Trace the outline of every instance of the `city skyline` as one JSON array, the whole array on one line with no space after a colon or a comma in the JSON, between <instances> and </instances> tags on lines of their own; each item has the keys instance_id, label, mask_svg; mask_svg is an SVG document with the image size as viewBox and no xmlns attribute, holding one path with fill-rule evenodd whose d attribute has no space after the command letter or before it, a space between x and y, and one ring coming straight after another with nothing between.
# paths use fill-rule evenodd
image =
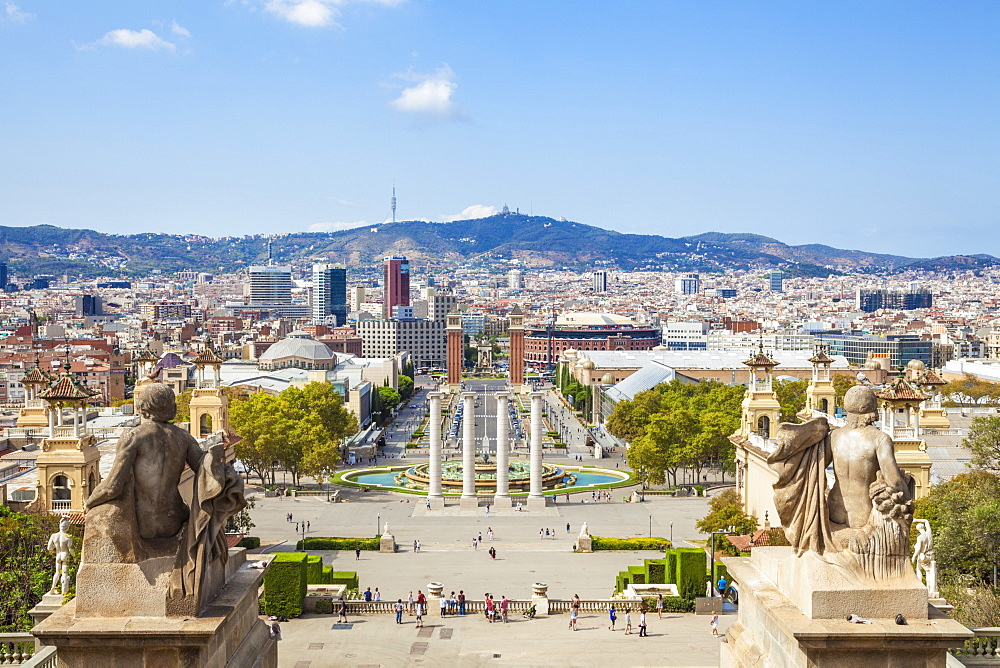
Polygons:
<instances>
[{"instance_id":1,"label":"city skyline","mask_svg":"<svg viewBox=\"0 0 1000 668\"><path fill-rule=\"evenodd\" d=\"M4 103L9 128L2 171L0 225L49 224L121 234L140 231L228 235L340 229L388 221L392 186L398 190L398 220L476 218L504 207L621 231L677 237L709 231L758 233L792 244L814 243L920 257L979 252L1000 255L995 239L1000 134L996 126L998 95L992 70L1000 49L991 37L1000 23L1000 8L990 3L908 7L906 13L854 4L832 8L775 3L764 6L607 6L511 3L493 6L403 1L254 0L133 7L107 2L52 7L30 0L0 6L0 61L6 80Z\"/></svg>"}]
</instances>

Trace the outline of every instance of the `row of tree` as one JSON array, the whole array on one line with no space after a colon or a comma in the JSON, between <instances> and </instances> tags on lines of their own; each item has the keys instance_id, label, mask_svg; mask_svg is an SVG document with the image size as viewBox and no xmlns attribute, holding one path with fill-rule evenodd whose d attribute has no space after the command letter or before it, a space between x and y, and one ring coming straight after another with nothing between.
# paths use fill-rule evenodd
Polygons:
<instances>
[{"instance_id":1,"label":"row of tree","mask_svg":"<svg viewBox=\"0 0 1000 668\"><path fill-rule=\"evenodd\" d=\"M272 484L274 466L278 465L291 474L293 485L298 485L301 476L306 475L321 479L328 479L341 461L340 452L342 441L356 432L358 427L356 417L344 407L341 396L331 384L326 382L313 382L300 389L294 387L286 389L276 396L260 393L232 402L229 407L231 427L242 437L235 445L235 455L251 472L260 477L262 485L270 475Z\"/></svg>"}]
</instances>

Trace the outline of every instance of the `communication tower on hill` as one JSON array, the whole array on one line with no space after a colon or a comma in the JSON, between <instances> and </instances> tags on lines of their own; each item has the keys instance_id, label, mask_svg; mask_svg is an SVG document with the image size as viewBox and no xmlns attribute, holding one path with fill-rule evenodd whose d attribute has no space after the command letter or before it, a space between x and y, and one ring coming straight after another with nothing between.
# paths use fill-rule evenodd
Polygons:
<instances>
[{"instance_id":1,"label":"communication tower on hill","mask_svg":"<svg viewBox=\"0 0 1000 668\"><path fill-rule=\"evenodd\" d=\"M396 223L396 216L397 200L395 192L395 188L394 184L392 189L391 206L391 215L392 223Z\"/></svg>"}]
</instances>

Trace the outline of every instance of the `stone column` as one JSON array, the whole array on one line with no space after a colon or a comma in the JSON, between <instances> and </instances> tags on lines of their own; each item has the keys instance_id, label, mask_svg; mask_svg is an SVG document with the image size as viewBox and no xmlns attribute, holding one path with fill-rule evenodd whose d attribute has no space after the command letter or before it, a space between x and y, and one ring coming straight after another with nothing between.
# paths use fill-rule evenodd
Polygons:
<instances>
[{"instance_id":1,"label":"stone column","mask_svg":"<svg viewBox=\"0 0 1000 668\"><path fill-rule=\"evenodd\" d=\"M530 413L530 466L529 470L530 482L528 501L528 508L540 508L545 506L545 500L542 490L542 432L543 428L542 417L542 403L544 394L540 392L531 392L530 397L531 404Z\"/></svg>"},{"instance_id":2,"label":"stone column","mask_svg":"<svg viewBox=\"0 0 1000 668\"><path fill-rule=\"evenodd\" d=\"M465 392L461 394L464 406L463 413L463 442L462 446L463 458L463 489L460 503L462 508L478 508L478 500L475 487L475 400L476 394L472 392Z\"/></svg>"},{"instance_id":3,"label":"stone column","mask_svg":"<svg viewBox=\"0 0 1000 668\"><path fill-rule=\"evenodd\" d=\"M501 392L496 394L497 406L497 445L496 462L497 468L496 489L493 504L497 507L509 507L511 503L509 492L509 426L508 405L509 393Z\"/></svg>"},{"instance_id":4,"label":"stone column","mask_svg":"<svg viewBox=\"0 0 1000 668\"><path fill-rule=\"evenodd\" d=\"M442 450L442 403L443 393L437 391L429 393L429 456L429 489L428 498L431 508L436 509L444 507L444 501L441 482L442 474L441 470Z\"/></svg>"}]
</instances>

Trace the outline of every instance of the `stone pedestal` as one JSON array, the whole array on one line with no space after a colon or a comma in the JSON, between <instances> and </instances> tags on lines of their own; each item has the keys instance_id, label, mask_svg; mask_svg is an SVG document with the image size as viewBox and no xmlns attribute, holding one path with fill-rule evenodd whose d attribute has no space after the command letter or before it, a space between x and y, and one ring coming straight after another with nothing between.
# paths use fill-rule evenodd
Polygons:
<instances>
[{"instance_id":1,"label":"stone pedestal","mask_svg":"<svg viewBox=\"0 0 1000 668\"><path fill-rule=\"evenodd\" d=\"M274 640L270 638L267 625L259 619L257 595L263 571L245 565L229 577L224 587L199 617L160 617L124 615L124 610L119 610L118 615L93 615L82 617L76 614L77 598L62 607L34 628L32 632L43 646L56 646L59 668L89 668L93 666L112 668L146 668L152 666L198 666L202 668L217 668L241 666L256 668L273 668L277 666L277 648Z\"/></svg>"},{"instance_id":2,"label":"stone pedestal","mask_svg":"<svg viewBox=\"0 0 1000 668\"><path fill-rule=\"evenodd\" d=\"M428 497L430 508L435 510L444 508L446 504L443 496L439 497Z\"/></svg>"},{"instance_id":3,"label":"stone pedestal","mask_svg":"<svg viewBox=\"0 0 1000 668\"><path fill-rule=\"evenodd\" d=\"M959 646L973 634L963 626L933 608L928 610L925 593L923 615L908 619L908 625L895 625L895 614L884 605L864 600L888 596L883 590L862 591L855 587L848 601L832 590L813 587L813 592L825 592L818 596L811 596L815 612L833 615L835 603L849 606L841 617L812 618L804 613L758 565L768 568L782 557L777 553L759 556L758 551L765 552L782 548L755 548L752 558L723 558L731 578L740 585L739 617L728 630L725 644L721 644L720 667L732 668L781 666L791 668L875 666L946 666L947 648ZM872 624L853 624L844 619L851 612L871 620ZM865 608L873 610L884 609L883 615L891 613L892 617L862 614ZM800 573L807 581L809 574ZM825 603L816 605L824 597Z\"/></svg>"},{"instance_id":4,"label":"stone pedestal","mask_svg":"<svg viewBox=\"0 0 1000 668\"><path fill-rule=\"evenodd\" d=\"M444 596L443 591L444 585L437 582L428 583L427 607L426 616L441 617L440 606L441 599Z\"/></svg>"},{"instance_id":5,"label":"stone pedestal","mask_svg":"<svg viewBox=\"0 0 1000 668\"><path fill-rule=\"evenodd\" d=\"M547 616L549 612L549 600L547 596L547 584L541 583L534 583L532 586L532 603L536 608L536 616Z\"/></svg>"},{"instance_id":6,"label":"stone pedestal","mask_svg":"<svg viewBox=\"0 0 1000 668\"><path fill-rule=\"evenodd\" d=\"M464 496L460 498L460 508L464 510L476 509L479 505L479 499L476 497L466 497Z\"/></svg>"},{"instance_id":7,"label":"stone pedestal","mask_svg":"<svg viewBox=\"0 0 1000 668\"><path fill-rule=\"evenodd\" d=\"M527 507L529 510L538 509L544 509L546 506L546 498L543 496L534 497L530 496L527 499Z\"/></svg>"},{"instance_id":8,"label":"stone pedestal","mask_svg":"<svg viewBox=\"0 0 1000 668\"><path fill-rule=\"evenodd\" d=\"M396 545L393 534L382 534L380 538L380 553L394 553L396 550Z\"/></svg>"},{"instance_id":9,"label":"stone pedestal","mask_svg":"<svg viewBox=\"0 0 1000 668\"><path fill-rule=\"evenodd\" d=\"M61 594L45 594L40 602L27 612L32 618L34 624L36 625L58 610L63 606L64 596Z\"/></svg>"},{"instance_id":10,"label":"stone pedestal","mask_svg":"<svg viewBox=\"0 0 1000 668\"><path fill-rule=\"evenodd\" d=\"M577 540L577 552L583 552L588 553L592 552L592 537L588 535L586 536L579 536Z\"/></svg>"}]
</instances>

